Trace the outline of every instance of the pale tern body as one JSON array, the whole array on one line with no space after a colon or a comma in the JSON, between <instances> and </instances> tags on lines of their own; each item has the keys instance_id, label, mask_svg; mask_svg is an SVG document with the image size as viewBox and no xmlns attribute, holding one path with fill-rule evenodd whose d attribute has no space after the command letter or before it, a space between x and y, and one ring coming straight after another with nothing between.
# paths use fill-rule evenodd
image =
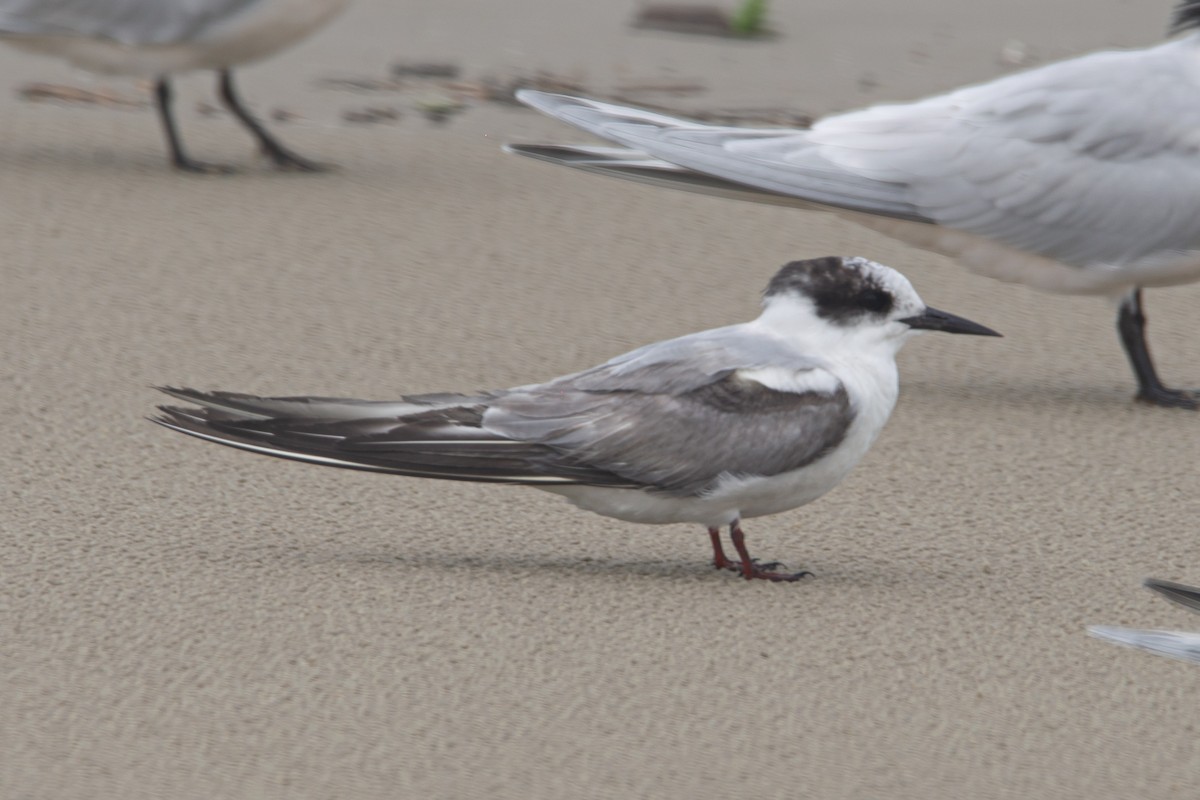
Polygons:
<instances>
[{"instance_id":1,"label":"pale tern body","mask_svg":"<svg viewBox=\"0 0 1200 800\"><path fill-rule=\"evenodd\" d=\"M174 167L194 172L223 172L229 169L191 159L183 148L172 111L171 75L195 70L213 70L219 74L218 93L225 105L257 139L264 154L279 168L312 171L320 167L285 148L245 109L234 89L231 68L269 56L309 35L343 9L350 0L0 0L0 40L27 50L65 58L74 65L95 72L154 79L156 102Z\"/></svg>"},{"instance_id":2,"label":"pale tern body","mask_svg":"<svg viewBox=\"0 0 1200 800\"><path fill-rule=\"evenodd\" d=\"M1087 629L1093 636L1119 644L1194 663L1200 663L1200 633L1158 630L1146 630L1104 626L1092 626ZM1195 612L1200 612L1200 588L1156 579L1147 579L1143 585L1160 593L1169 600Z\"/></svg>"},{"instance_id":3,"label":"pale tern body","mask_svg":"<svg viewBox=\"0 0 1200 800\"><path fill-rule=\"evenodd\" d=\"M523 103L622 147L510 144L512 152L585 170L678 189L766 203L824 209L913 245L954 257L976 273L1050 292L1106 296L1119 303L1118 331L1139 385L1138 399L1162 405L1197 408L1197 394L1168 388L1159 380L1145 340L1142 289L1200 281L1200 0L1188 0L1177 8L1174 29L1188 35L1148 49L1090 54L914 102L877 106L824 118L805 130L719 127L619 105L528 90L517 93Z\"/></svg>"},{"instance_id":4,"label":"pale tern body","mask_svg":"<svg viewBox=\"0 0 1200 800\"><path fill-rule=\"evenodd\" d=\"M762 315L752 321L648 345L590 369L539 384L469 395L447 394L412 396L389 402L298 397L276 398L168 388L163 391L201 408L164 407L156 422L192 436L259 453L325 465L413 476L526 485L560 494L580 508L622 520L653 524L692 522L709 528L716 567L735 569L748 578L791 579L749 559L739 520L778 513L810 502L837 486L867 451L889 418L899 392L895 354L916 329L998 336L987 328L926 306L902 274L866 259L832 257L791 263L779 271L767 287ZM728 525L741 562L728 561L720 547L719 528Z\"/></svg>"}]
</instances>

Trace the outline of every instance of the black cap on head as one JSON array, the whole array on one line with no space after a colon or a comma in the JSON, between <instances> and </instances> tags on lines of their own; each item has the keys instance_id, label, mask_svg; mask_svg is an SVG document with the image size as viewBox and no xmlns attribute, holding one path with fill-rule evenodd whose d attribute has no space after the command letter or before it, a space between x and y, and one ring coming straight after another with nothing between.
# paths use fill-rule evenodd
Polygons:
<instances>
[{"instance_id":1,"label":"black cap on head","mask_svg":"<svg viewBox=\"0 0 1200 800\"><path fill-rule=\"evenodd\" d=\"M870 262L860 262L857 258L849 261L841 257L824 257L813 259L794 261L781 268L771 280L764 294L767 299L788 292L811 299L818 317L837 324L851 324L866 315L885 317L893 310L895 298L874 273L861 267Z\"/></svg>"}]
</instances>

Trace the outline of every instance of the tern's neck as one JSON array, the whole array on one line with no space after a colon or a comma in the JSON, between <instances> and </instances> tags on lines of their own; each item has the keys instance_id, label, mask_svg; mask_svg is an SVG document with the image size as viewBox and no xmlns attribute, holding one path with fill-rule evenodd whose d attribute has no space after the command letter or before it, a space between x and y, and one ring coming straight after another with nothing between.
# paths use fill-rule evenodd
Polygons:
<instances>
[{"instance_id":1,"label":"tern's neck","mask_svg":"<svg viewBox=\"0 0 1200 800\"><path fill-rule=\"evenodd\" d=\"M784 341L801 355L816 357L829 364L837 377L846 387L859 413L859 422L877 433L895 405L898 393L898 375L895 357L905 338L884 325L843 326L830 323L816 316L807 300L783 297L770 300L762 315L751 324L760 330Z\"/></svg>"},{"instance_id":2,"label":"tern's neck","mask_svg":"<svg viewBox=\"0 0 1200 800\"><path fill-rule=\"evenodd\" d=\"M768 300L760 317L752 323L764 331L783 339L800 351L836 361L879 358L893 360L904 339L885 325L843 325L830 322L817 316L810 302L802 298L786 295Z\"/></svg>"}]
</instances>

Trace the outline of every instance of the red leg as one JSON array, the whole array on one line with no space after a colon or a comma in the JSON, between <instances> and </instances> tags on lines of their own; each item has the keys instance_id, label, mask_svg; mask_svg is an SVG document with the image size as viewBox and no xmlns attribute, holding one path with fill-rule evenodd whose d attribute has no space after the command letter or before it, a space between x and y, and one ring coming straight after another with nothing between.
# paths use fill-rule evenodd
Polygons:
<instances>
[{"instance_id":1,"label":"red leg","mask_svg":"<svg viewBox=\"0 0 1200 800\"><path fill-rule=\"evenodd\" d=\"M749 553L744 540L744 534L738 522L730 524L730 533L733 544L741 559L741 573L745 579L762 579L774 581L796 581L813 573L803 571L793 574L772 572L765 568L776 565L759 565L755 564Z\"/></svg>"},{"instance_id":2,"label":"red leg","mask_svg":"<svg viewBox=\"0 0 1200 800\"><path fill-rule=\"evenodd\" d=\"M720 538L720 530L711 526L708 530L711 541L714 555L713 560L714 567L719 570L723 570L740 571L740 563L729 560L724 553Z\"/></svg>"}]
</instances>

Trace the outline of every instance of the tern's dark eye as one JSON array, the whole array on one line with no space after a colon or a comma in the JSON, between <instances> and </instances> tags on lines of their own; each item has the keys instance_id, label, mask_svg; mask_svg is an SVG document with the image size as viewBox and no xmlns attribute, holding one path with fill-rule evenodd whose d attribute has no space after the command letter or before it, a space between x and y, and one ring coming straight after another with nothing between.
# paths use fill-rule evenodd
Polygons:
<instances>
[{"instance_id":1,"label":"tern's dark eye","mask_svg":"<svg viewBox=\"0 0 1200 800\"><path fill-rule=\"evenodd\" d=\"M856 297L857 305L861 308L869 312L883 314L891 310L893 303L893 298L891 294L883 290L871 288L860 291Z\"/></svg>"}]
</instances>

